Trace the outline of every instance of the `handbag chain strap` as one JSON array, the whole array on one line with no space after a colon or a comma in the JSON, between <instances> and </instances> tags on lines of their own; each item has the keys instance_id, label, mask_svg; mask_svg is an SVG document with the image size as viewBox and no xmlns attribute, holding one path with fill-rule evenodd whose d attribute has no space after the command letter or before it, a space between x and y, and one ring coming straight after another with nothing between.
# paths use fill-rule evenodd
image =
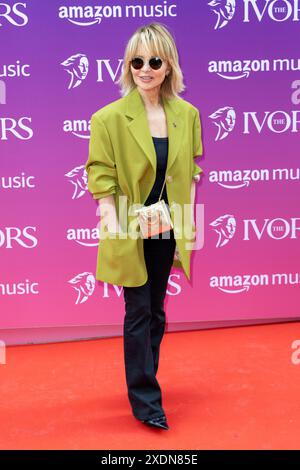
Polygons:
<instances>
[{"instance_id":1,"label":"handbag chain strap","mask_svg":"<svg viewBox=\"0 0 300 470\"><path fill-rule=\"evenodd\" d=\"M160 201L163 191L166 181L166 176L162 187L158 201Z\"/></svg>"}]
</instances>

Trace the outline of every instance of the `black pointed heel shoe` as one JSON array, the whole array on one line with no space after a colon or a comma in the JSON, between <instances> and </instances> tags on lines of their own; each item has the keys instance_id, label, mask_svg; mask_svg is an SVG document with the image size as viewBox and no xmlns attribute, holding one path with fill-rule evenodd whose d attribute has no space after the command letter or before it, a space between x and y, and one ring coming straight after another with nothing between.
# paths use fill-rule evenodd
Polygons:
<instances>
[{"instance_id":1,"label":"black pointed heel shoe","mask_svg":"<svg viewBox=\"0 0 300 470\"><path fill-rule=\"evenodd\" d=\"M169 429L169 425L168 424L165 416L160 416L160 417L144 420L142 420L143 423L153 427L159 428L167 430Z\"/></svg>"}]
</instances>

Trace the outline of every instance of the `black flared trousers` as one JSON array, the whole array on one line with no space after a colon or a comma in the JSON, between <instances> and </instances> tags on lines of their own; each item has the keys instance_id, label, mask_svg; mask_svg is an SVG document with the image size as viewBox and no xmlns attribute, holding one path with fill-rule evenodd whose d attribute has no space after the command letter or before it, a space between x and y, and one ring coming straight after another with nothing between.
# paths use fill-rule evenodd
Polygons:
<instances>
[{"instance_id":1,"label":"black flared trousers","mask_svg":"<svg viewBox=\"0 0 300 470\"><path fill-rule=\"evenodd\" d=\"M160 345L165 331L166 320L164 305L169 275L172 267L176 243L173 230L170 230L168 238L163 238L163 234L159 234L156 238L143 239L145 261L148 274L148 280L144 285L136 287L123 287L125 306L125 314L123 332L124 356L126 380L128 391L128 396L132 409L133 415L140 420L157 417L163 414L161 390L156 375L158 369Z\"/></svg>"}]
</instances>

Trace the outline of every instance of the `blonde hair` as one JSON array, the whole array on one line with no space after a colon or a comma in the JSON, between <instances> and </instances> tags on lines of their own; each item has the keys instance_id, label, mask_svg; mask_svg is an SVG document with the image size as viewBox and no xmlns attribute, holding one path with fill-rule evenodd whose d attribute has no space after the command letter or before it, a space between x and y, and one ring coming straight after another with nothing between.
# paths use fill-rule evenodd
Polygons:
<instances>
[{"instance_id":1,"label":"blonde hair","mask_svg":"<svg viewBox=\"0 0 300 470\"><path fill-rule=\"evenodd\" d=\"M178 51L174 40L170 32L165 25L155 22L138 28L128 41L125 51L121 75L116 83L120 86L120 92L122 96L126 95L137 86L132 77L130 61L135 57L139 45L143 46L154 55L159 57L168 62L171 68L170 73L166 75L165 79L161 85L160 90L161 95L170 100L175 97L186 88L183 82L183 74L179 65Z\"/></svg>"}]
</instances>

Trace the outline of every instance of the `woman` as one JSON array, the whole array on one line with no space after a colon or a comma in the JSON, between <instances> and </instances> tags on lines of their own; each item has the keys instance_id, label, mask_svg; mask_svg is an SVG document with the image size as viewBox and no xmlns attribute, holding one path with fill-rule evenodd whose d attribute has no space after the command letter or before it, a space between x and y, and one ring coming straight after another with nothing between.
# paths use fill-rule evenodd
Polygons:
<instances>
[{"instance_id":1,"label":"woman","mask_svg":"<svg viewBox=\"0 0 300 470\"><path fill-rule=\"evenodd\" d=\"M122 72L119 82L123 97L103 107L92 115L89 154L85 167L88 174L88 189L100 203L100 237L96 271L96 279L123 286L125 306L124 331L124 356L128 396L134 416L145 424L163 429L169 429L162 403L161 390L156 377L158 366L160 346L166 323L164 304L169 274L173 265L182 269L190 280L190 257L195 237L191 230L195 227L194 216L195 180L199 181L202 170L194 161L195 156L202 155L201 127L198 110L193 105L179 97L177 93L184 90L182 74L178 61L178 53L174 40L166 27L158 23L152 23L137 30L127 44ZM169 207L173 226L170 230L150 238L142 238L139 233L138 220L133 207L156 203L163 188L162 197Z\"/></svg>"}]
</instances>

